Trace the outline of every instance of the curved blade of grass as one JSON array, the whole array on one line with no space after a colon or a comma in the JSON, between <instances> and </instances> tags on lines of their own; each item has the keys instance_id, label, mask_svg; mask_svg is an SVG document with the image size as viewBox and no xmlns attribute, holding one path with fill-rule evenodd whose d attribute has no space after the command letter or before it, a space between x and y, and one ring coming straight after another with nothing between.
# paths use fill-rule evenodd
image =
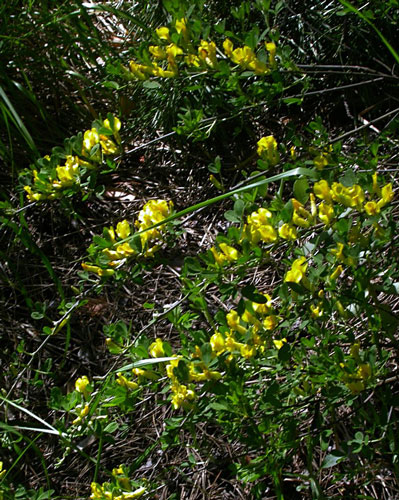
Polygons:
<instances>
[{"instance_id":1,"label":"curved blade of grass","mask_svg":"<svg viewBox=\"0 0 399 500\"><path fill-rule=\"evenodd\" d=\"M146 229L135 233L124 240L118 240L118 245L126 241L130 241L137 236L164 224L171 222L181 217L199 210L203 208L219 202L236 194L253 189L266 184L288 178L301 176L314 177L315 174L313 170L307 168L300 167L281 173L265 179L262 179L256 182L245 185L199 203L182 210L168 217Z\"/></svg>"},{"instance_id":2,"label":"curved blade of grass","mask_svg":"<svg viewBox=\"0 0 399 500\"><path fill-rule=\"evenodd\" d=\"M0 85L0 96L4 102L0 102L1 107L5 112L11 119L30 148L35 154L38 158L40 156L35 144L30 134L11 102L8 98L2 87Z\"/></svg>"},{"instance_id":3,"label":"curved blade of grass","mask_svg":"<svg viewBox=\"0 0 399 500\"><path fill-rule=\"evenodd\" d=\"M173 357L150 358L131 363L121 368L114 370L115 374L117 372L121 372L131 370L131 369L140 367L169 361L174 360L176 360L176 356L171 356Z\"/></svg>"},{"instance_id":4,"label":"curved blade of grass","mask_svg":"<svg viewBox=\"0 0 399 500\"><path fill-rule=\"evenodd\" d=\"M40 417L34 414L34 413L27 409L8 399L1 395L0 394L0 399L1 399L8 404L18 409L24 413L25 413L42 424L43 425L52 431L52 433L57 433L55 434L60 435L60 432L56 429L50 424L49 424L44 420Z\"/></svg>"},{"instance_id":5,"label":"curved blade of grass","mask_svg":"<svg viewBox=\"0 0 399 500\"><path fill-rule=\"evenodd\" d=\"M398 64L399 62L399 54L392 46L381 32L366 16L347 0L339 0L341 4L348 8L351 11L355 13L363 20L371 26L391 53L395 59Z\"/></svg>"}]
</instances>

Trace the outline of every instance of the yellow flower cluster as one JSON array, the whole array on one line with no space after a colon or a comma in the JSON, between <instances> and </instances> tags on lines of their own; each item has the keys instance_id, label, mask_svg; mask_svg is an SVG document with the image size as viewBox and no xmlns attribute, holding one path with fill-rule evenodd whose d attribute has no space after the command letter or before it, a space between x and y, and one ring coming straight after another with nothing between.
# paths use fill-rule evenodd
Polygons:
<instances>
[{"instance_id":1,"label":"yellow flower cluster","mask_svg":"<svg viewBox=\"0 0 399 500\"><path fill-rule=\"evenodd\" d=\"M266 331L273 331L281 319L276 315L272 305L271 298L268 294L263 294L266 300L263 304L252 302L247 303L247 308L240 317L236 310L231 310L226 316L227 323L230 329L226 334L216 331L211 337L210 342L213 353L218 356L225 352L229 352L228 361L234 354L238 354L247 359L254 357L259 352L263 352L267 343L267 341L262 334ZM249 331L251 336L248 340ZM244 336L246 341L242 342Z\"/></svg>"},{"instance_id":2,"label":"yellow flower cluster","mask_svg":"<svg viewBox=\"0 0 399 500\"><path fill-rule=\"evenodd\" d=\"M159 249L160 245L153 242L162 241L162 232L166 226L161 225L153 229L147 230L152 226L161 222L172 214L173 210L173 201L157 200L151 200L145 204L141 211L139 212L138 219L135 224L139 232L145 231L140 236L142 248L145 249L144 256L149 257L151 256Z\"/></svg>"},{"instance_id":3,"label":"yellow flower cluster","mask_svg":"<svg viewBox=\"0 0 399 500\"><path fill-rule=\"evenodd\" d=\"M251 213L247 218L247 224L244 225L243 230L243 235L242 239L247 239L251 244L256 245L260 242L269 243L274 243L278 239L278 235L271 223L272 214L267 208L259 208L258 210Z\"/></svg>"},{"instance_id":4,"label":"yellow flower cluster","mask_svg":"<svg viewBox=\"0 0 399 500\"><path fill-rule=\"evenodd\" d=\"M305 277L305 275L308 264L305 257L300 257L293 262L290 270L286 274L284 280L286 282L300 283Z\"/></svg>"},{"instance_id":5,"label":"yellow flower cluster","mask_svg":"<svg viewBox=\"0 0 399 500\"><path fill-rule=\"evenodd\" d=\"M169 28L163 27L156 29L156 34L162 43L161 45L150 45L148 57L152 61L148 63L139 63L133 60L129 64L131 74L135 79L146 80L151 77L172 78L179 74L179 65L184 64L189 68L212 69L218 68L217 45L212 41L201 40L196 49L190 39L190 35L186 19L182 18L175 23L175 29L177 33L182 34L181 47L172 42ZM223 43L224 54L235 64L246 70L250 70L259 75L267 74L276 64L276 47L274 43L265 43L269 56L268 64L260 60L249 46L245 46L234 49L233 43L227 38Z\"/></svg>"},{"instance_id":6,"label":"yellow flower cluster","mask_svg":"<svg viewBox=\"0 0 399 500\"><path fill-rule=\"evenodd\" d=\"M209 370L205 364L200 360L188 361L182 360L182 356L177 356L166 365L166 374L171 382L170 388L171 392L171 402L174 409L184 408L185 409L190 408L193 402L196 398L195 389L193 382L203 382L213 380L217 380L221 378L221 374L215 371ZM149 353L151 357L157 358L165 356L165 350L164 345L161 339L157 338L149 347ZM187 369L187 378L190 385L185 385L179 382L178 378L175 373L175 369L178 368L180 362L184 363L184 368ZM201 352L198 347L192 356L194 358L201 358Z\"/></svg>"},{"instance_id":7,"label":"yellow flower cluster","mask_svg":"<svg viewBox=\"0 0 399 500\"><path fill-rule=\"evenodd\" d=\"M142 249L140 253L133 249L127 240L132 233L132 229L128 221L124 220L118 223L115 230L114 227L104 228L103 234L110 247L100 249L98 257L102 262L107 261L102 266L88 263L82 263L82 268L86 271L92 272L101 277L105 277L113 275L115 271L114 268L118 267L125 263L129 258L142 256L145 257L151 257L161 246L165 226L161 225L152 229L148 229L152 226L161 222L173 213L173 203L162 200L149 200L138 214L138 220L134 223L138 230Z\"/></svg>"},{"instance_id":8,"label":"yellow flower cluster","mask_svg":"<svg viewBox=\"0 0 399 500\"><path fill-rule=\"evenodd\" d=\"M72 421L72 425L77 425L82 422L83 419L88 415L90 408L89 403L85 403L81 405L77 405L74 409L74 410L77 414L77 418Z\"/></svg>"},{"instance_id":9,"label":"yellow flower cluster","mask_svg":"<svg viewBox=\"0 0 399 500\"><path fill-rule=\"evenodd\" d=\"M266 74L270 72L270 68L274 67L276 63L275 57L276 53L276 45L272 42L264 44L269 54L269 66L264 62L258 59L253 51L249 46L245 46L234 49L233 43L227 38L223 43L223 48L226 55L233 63L238 65L243 69L254 71L256 75Z\"/></svg>"},{"instance_id":10,"label":"yellow flower cluster","mask_svg":"<svg viewBox=\"0 0 399 500\"><path fill-rule=\"evenodd\" d=\"M317 152L316 156L313 158L313 162L317 170L323 170L325 166L326 166L331 162L331 158L330 154L332 151L332 145L328 146L330 147L323 149L325 150L321 152Z\"/></svg>"},{"instance_id":11,"label":"yellow flower cluster","mask_svg":"<svg viewBox=\"0 0 399 500\"><path fill-rule=\"evenodd\" d=\"M181 384L175 374L175 369L178 367L181 357L177 357L166 366L166 373L171 382L170 388L172 393L171 402L174 409L182 408L187 409L191 407L193 402L196 398L195 387L192 382L203 382L213 380L219 380L222 376L219 372L208 369L206 365L200 360L196 360L191 362L182 361L185 365L188 371L188 376L189 386ZM193 358L201 358L201 352L199 348L193 353Z\"/></svg>"},{"instance_id":12,"label":"yellow flower cluster","mask_svg":"<svg viewBox=\"0 0 399 500\"><path fill-rule=\"evenodd\" d=\"M323 224L328 225L334 220L335 216L334 202L345 207L357 209L360 212L364 211L369 215L379 214L381 209L393 199L392 183L387 184L380 189L380 199L376 201L372 200L365 203L365 193L361 186L357 184L347 187L340 183L335 182L330 186L326 180L320 180L314 184L313 191L310 195L310 211L305 208L298 200L292 198L293 212L292 223L296 226L304 228L308 228L316 224L316 215ZM316 207L315 196L323 201ZM373 174L373 182L377 184L377 174Z\"/></svg>"},{"instance_id":13,"label":"yellow flower cluster","mask_svg":"<svg viewBox=\"0 0 399 500\"><path fill-rule=\"evenodd\" d=\"M334 182L331 187L325 179L314 184L313 191L309 196L309 210L300 202L294 198L291 200L293 209L292 220L288 223L284 223L278 227L273 223L272 213L266 208L262 207L248 215L242 230L241 244L246 241L255 246L260 243L273 244L280 238L291 241L297 239L297 228L310 228L317 224L318 219L327 226L332 223L336 215L334 203L366 212L369 215L379 214L381 209L393 199L393 192L391 183L385 185L381 188L378 187L377 174L373 174L373 193L380 197L377 201L372 200L364 203L366 198L363 189L357 184L350 187L346 187L340 183ZM239 251L225 243L220 243L217 248L213 246L210 250L217 266L221 266L237 261L240 256ZM299 283L298 279L304 275L300 272L301 266L298 259L293 265L292 269L287 274L286 281ZM274 144L274 137L272 141L258 141L258 154L274 154L274 145L271 150L267 150L268 144ZM342 248L337 255L337 259L348 265L354 265L355 261L350 258L341 258ZM333 280L337 279L343 270L339 265L329 277ZM316 205L316 197L323 201Z\"/></svg>"},{"instance_id":14,"label":"yellow flower cluster","mask_svg":"<svg viewBox=\"0 0 399 500\"><path fill-rule=\"evenodd\" d=\"M210 249L210 250L214 258L216 265L220 267L227 263L230 263L235 261L239 258L240 254L234 247L230 246L225 243L220 243L219 245L220 253L215 246Z\"/></svg>"},{"instance_id":15,"label":"yellow flower cluster","mask_svg":"<svg viewBox=\"0 0 399 500\"><path fill-rule=\"evenodd\" d=\"M41 160L46 166L39 171L33 169L33 184L24 186L29 201L34 201L53 200L62 196L62 191L69 188L80 185L82 177L82 168L95 168L96 164L101 163L104 156L115 155L119 150L120 139L119 134L121 123L118 118L114 117L112 126L108 119L104 120L102 126L111 131L116 141L116 143L107 136L99 133L95 127L84 132L82 148L80 156L67 155L64 166L59 165L50 170L51 157L47 155Z\"/></svg>"},{"instance_id":16,"label":"yellow flower cluster","mask_svg":"<svg viewBox=\"0 0 399 500\"><path fill-rule=\"evenodd\" d=\"M365 203L365 194L361 186L354 184L353 186L347 187L339 183L335 182L330 186L326 180L322 180L314 184L314 194L326 204L331 206L334 201L348 208L355 208L359 211L364 211L369 215L374 215L379 214L382 208L392 201L394 195L391 182L379 189L377 173L374 173L372 177L373 179L373 185L372 194L378 196L379 200L370 200ZM333 217L328 218L330 222ZM319 214L319 218L324 222L321 218Z\"/></svg>"},{"instance_id":17,"label":"yellow flower cluster","mask_svg":"<svg viewBox=\"0 0 399 500\"><path fill-rule=\"evenodd\" d=\"M353 356L353 351L351 348L351 356L355 358L358 366L355 373L351 373L345 363L340 363L340 367L343 371L342 376L343 381L353 394L357 394L365 389L368 380L371 376L371 367L368 363L364 363L360 362L360 356Z\"/></svg>"},{"instance_id":18,"label":"yellow flower cluster","mask_svg":"<svg viewBox=\"0 0 399 500\"><path fill-rule=\"evenodd\" d=\"M106 482L101 485L94 482L91 483L91 493L90 500L132 500L140 497L148 491L144 486L136 487L132 485L132 483L124 466L120 466L112 470L112 483Z\"/></svg>"},{"instance_id":19,"label":"yellow flower cluster","mask_svg":"<svg viewBox=\"0 0 399 500\"><path fill-rule=\"evenodd\" d=\"M75 383L75 390L83 395L83 400L87 400L90 395L90 382L87 376L82 376L77 379ZM80 424L83 420L89 413L90 407L88 402L82 402L82 404L78 405L74 408L74 412L77 414L77 418L73 419L72 425L76 425Z\"/></svg>"}]
</instances>

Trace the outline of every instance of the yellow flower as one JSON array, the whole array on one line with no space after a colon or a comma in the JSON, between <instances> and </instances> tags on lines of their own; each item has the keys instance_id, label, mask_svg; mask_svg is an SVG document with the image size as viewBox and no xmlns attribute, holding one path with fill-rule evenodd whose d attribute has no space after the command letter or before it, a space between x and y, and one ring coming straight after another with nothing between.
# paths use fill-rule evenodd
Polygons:
<instances>
[{"instance_id":1,"label":"yellow flower","mask_svg":"<svg viewBox=\"0 0 399 500\"><path fill-rule=\"evenodd\" d=\"M319 180L321 181L315 183L313 187L314 194L320 199L325 201L326 203L330 204L332 201L332 196L330 188L328 182L325 180Z\"/></svg>"},{"instance_id":2,"label":"yellow flower","mask_svg":"<svg viewBox=\"0 0 399 500\"><path fill-rule=\"evenodd\" d=\"M276 50L276 46L274 42L265 42L266 49L269 53L269 63L272 67L274 66L276 62L275 60Z\"/></svg>"},{"instance_id":3,"label":"yellow flower","mask_svg":"<svg viewBox=\"0 0 399 500\"><path fill-rule=\"evenodd\" d=\"M158 37L162 40L165 40L170 41L169 29L166 27L161 27L155 30Z\"/></svg>"},{"instance_id":4,"label":"yellow flower","mask_svg":"<svg viewBox=\"0 0 399 500\"><path fill-rule=\"evenodd\" d=\"M274 315L269 315L271 316L267 316L263 321L263 326L266 330L270 331L276 328L276 327L278 323L278 317Z\"/></svg>"},{"instance_id":5,"label":"yellow flower","mask_svg":"<svg viewBox=\"0 0 399 500\"><path fill-rule=\"evenodd\" d=\"M277 164L280 160L280 156L277 147L277 143L274 137L272 136L262 137L257 143L257 152L260 157L264 160L268 162L269 166L271 167Z\"/></svg>"},{"instance_id":6,"label":"yellow flower","mask_svg":"<svg viewBox=\"0 0 399 500\"><path fill-rule=\"evenodd\" d=\"M31 187L32 186L27 185L25 186L24 187L25 192L26 190L28 200L33 202L34 201L41 201L45 199L46 199L46 195L42 194L43 193L34 192Z\"/></svg>"},{"instance_id":7,"label":"yellow flower","mask_svg":"<svg viewBox=\"0 0 399 500\"><path fill-rule=\"evenodd\" d=\"M198 56L194 54L189 54L183 58L187 66L199 67L200 65L200 60Z\"/></svg>"},{"instance_id":8,"label":"yellow flower","mask_svg":"<svg viewBox=\"0 0 399 500\"><path fill-rule=\"evenodd\" d=\"M365 212L370 216L377 215L379 212L380 214L380 207L379 207L377 202L373 201L370 201L365 203L364 208Z\"/></svg>"},{"instance_id":9,"label":"yellow flower","mask_svg":"<svg viewBox=\"0 0 399 500\"><path fill-rule=\"evenodd\" d=\"M187 39L187 23L185 18L181 18L180 20L176 20L175 25L176 30L178 34L182 33L185 39L186 37Z\"/></svg>"},{"instance_id":10,"label":"yellow flower","mask_svg":"<svg viewBox=\"0 0 399 500\"><path fill-rule=\"evenodd\" d=\"M249 69L253 70L257 76L258 75L259 75L267 73L270 71L267 67L266 64L255 57L248 65Z\"/></svg>"},{"instance_id":11,"label":"yellow flower","mask_svg":"<svg viewBox=\"0 0 399 500\"><path fill-rule=\"evenodd\" d=\"M7 470L3 469L3 463L4 462L0 461L0 480L6 473L6 471ZM1 491L0 493L1 495Z\"/></svg>"},{"instance_id":12,"label":"yellow flower","mask_svg":"<svg viewBox=\"0 0 399 500\"><path fill-rule=\"evenodd\" d=\"M229 262L236 261L239 257L239 252L234 248L223 242L219 244L219 247L222 251L226 258Z\"/></svg>"},{"instance_id":13,"label":"yellow flower","mask_svg":"<svg viewBox=\"0 0 399 500\"><path fill-rule=\"evenodd\" d=\"M167 46L166 51L169 63L173 64L175 62L175 58L178 56L183 54L183 50L175 44L173 43L171 43L171 44Z\"/></svg>"},{"instance_id":14,"label":"yellow flower","mask_svg":"<svg viewBox=\"0 0 399 500\"><path fill-rule=\"evenodd\" d=\"M68 155L66 161L65 166L57 166L56 170L59 181L53 181L53 186L56 188L63 188L71 186L79 180L79 163L78 158Z\"/></svg>"},{"instance_id":15,"label":"yellow flower","mask_svg":"<svg viewBox=\"0 0 399 500\"><path fill-rule=\"evenodd\" d=\"M327 203L321 202L318 208L319 213L318 216L321 221L322 222L326 225L329 225L334 218L335 214L333 206Z\"/></svg>"},{"instance_id":16,"label":"yellow flower","mask_svg":"<svg viewBox=\"0 0 399 500\"><path fill-rule=\"evenodd\" d=\"M257 227L257 229L256 229L260 236L261 241L262 241L266 243L272 243L276 241L277 239L277 233L275 229L270 225L262 225Z\"/></svg>"},{"instance_id":17,"label":"yellow flower","mask_svg":"<svg viewBox=\"0 0 399 500\"><path fill-rule=\"evenodd\" d=\"M304 205L294 198L290 201L292 201L293 209L293 213L292 222L296 225L303 228L308 228L314 223L314 218L310 212L304 208Z\"/></svg>"},{"instance_id":18,"label":"yellow flower","mask_svg":"<svg viewBox=\"0 0 399 500\"><path fill-rule=\"evenodd\" d=\"M124 492L120 495L116 497L114 497L114 500L132 500L141 497L145 492L146 494L147 490L145 487L142 486L137 489L131 492Z\"/></svg>"},{"instance_id":19,"label":"yellow flower","mask_svg":"<svg viewBox=\"0 0 399 500\"><path fill-rule=\"evenodd\" d=\"M178 365L181 358L182 357L176 357L176 359L171 360L169 364L166 365L166 371L167 375L170 379L174 379L175 378L174 373L174 367L175 369Z\"/></svg>"},{"instance_id":20,"label":"yellow flower","mask_svg":"<svg viewBox=\"0 0 399 500\"><path fill-rule=\"evenodd\" d=\"M379 208L383 207L387 204L391 202L394 196L391 183L387 184L381 188L381 196L382 196L381 200L379 200L377 204Z\"/></svg>"},{"instance_id":21,"label":"yellow flower","mask_svg":"<svg viewBox=\"0 0 399 500\"><path fill-rule=\"evenodd\" d=\"M257 329L260 327L260 323L258 319L252 314L247 310L245 310L242 315L241 318L243 321L252 325Z\"/></svg>"},{"instance_id":22,"label":"yellow flower","mask_svg":"<svg viewBox=\"0 0 399 500\"><path fill-rule=\"evenodd\" d=\"M89 263L82 263L81 265L84 270L90 272L92 272L96 274L101 277L105 277L113 275L115 271L112 269L103 269L97 266L88 264Z\"/></svg>"},{"instance_id":23,"label":"yellow flower","mask_svg":"<svg viewBox=\"0 0 399 500\"><path fill-rule=\"evenodd\" d=\"M157 358L165 356L165 354L162 339L158 338L150 345L149 349L149 353L151 357Z\"/></svg>"},{"instance_id":24,"label":"yellow flower","mask_svg":"<svg viewBox=\"0 0 399 500\"><path fill-rule=\"evenodd\" d=\"M103 489L98 483L92 482L91 485L91 493L92 491L90 498L92 500L99 500L103 498L104 491Z\"/></svg>"},{"instance_id":25,"label":"yellow flower","mask_svg":"<svg viewBox=\"0 0 399 500\"><path fill-rule=\"evenodd\" d=\"M323 170L325 166L329 165L328 164L328 159L326 156L326 154L322 153L314 158L313 161L314 164L317 170Z\"/></svg>"},{"instance_id":26,"label":"yellow flower","mask_svg":"<svg viewBox=\"0 0 399 500\"><path fill-rule=\"evenodd\" d=\"M215 352L217 356L218 355L225 351L225 340L223 336L220 332L216 332L211 336L210 340L210 344L213 352Z\"/></svg>"},{"instance_id":27,"label":"yellow flower","mask_svg":"<svg viewBox=\"0 0 399 500\"><path fill-rule=\"evenodd\" d=\"M253 358L256 354L256 348L247 344L244 344L240 349L241 356L245 358L246 359Z\"/></svg>"},{"instance_id":28,"label":"yellow flower","mask_svg":"<svg viewBox=\"0 0 399 500\"><path fill-rule=\"evenodd\" d=\"M81 405L76 406L75 410L77 413L77 418L72 421L72 425L76 425L80 423L83 419L85 417L88 415L90 408L88 403L84 403L86 404L82 407Z\"/></svg>"},{"instance_id":29,"label":"yellow flower","mask_svg":"<svg viewBox=\"0 0 399 500\"><path fill-rule=\"evenodd\" d=\"M171 399L173 408L176 410L182 407L186 408L190 406L190 402L194 400L196 396L193 390L186 388L188 387L177 382L174 382L171 387L172 395Z\"/></svg>"},{"instance_id":30,"label":"yellow flower","mask_svg":"<svg viewBox=\"0 0 399 500\"><path fill-rule=\"evenodd\" d=\"M273 343L277 349L278 350L280 350L282 348L285 343L287 343L287 339L285 338L284 338L280 340L276 339L273 340Z\"/></svg>"},{"instance_id":31,"label":"yellow flower","mask_svg":"<svg viewBox=\"0 0 399 500\"><path fill-rule=\"evenodd\" d=\"M103 121L103 123L104 127L112 131L113 133L118 132L121 128L121 122L118 118L114 116L113 119L113 126L112 128L108 118Z\"/></svg>"},{"instance_id":32,"label":"yellow flower","mask_svg":"<svg viewBox=\"0 0 399 500\"><path fill-rule=\"evenodd\" d=\"M129 257L135 255L136 255L137 252L133 249L131 248L130 244L126 242L122 244L117 246L117 251L121 256L123 258Z\"/></svg>"},{"instance_id":33,"label":"yellow flower","mask_svg":"<svg viewBox=\"0 0 399 500\"><path fill-rule=\"evenodd\" d=\"M224 243L220 243L219 246L222 253L218 252L214 246L210 250L214 257L216 264L220 266L228 262L233 262L239 258L239 252L234 248Z\"/></svg>"},{"instance_id":34,"label":"yellow flower","mask_svg":"<svg viewBox=\"0 0 399 500\"><path fill-rule=\"evenodd\" d=\"M138 64L134 61L130 61L129 64L130 70L137 79L142 80L146 80L150 77L146 74L145 69L147 69L143 66Z\"/></svg>"},{"instance_id":35,"label":"yellow flower","mask_svg":"<svg viewBox=\"0 0 399 500\"><path fill-rule=\"evenodd\" d=\"M318 318L322 316L323 315L323 311L320 304L316 305L313 305L313 303L310 307L311 313L311 317L314 318Z\"/></svg>"},{"instance_id":36,"label":"yellow flower","mask_svg":"<svg viewBox=\"0 0 399 500\"><path fill-rule=\"evenodd\" d=\"M137 368L133 368L132 371L133 374L141 378L145 378L151 380L157 381L159 378L159 376L154 372L150 370L148 370Z\"/></svg>"},{"instance_id":37,"label":"yellow flower","mask_svg":"<svg viewBox=\"0 0 399 500\"><path fill-rule=\"evenodd\" d=\"M100 135L100 143L102 150L105 155L112 155L117 153L118 151L118 146L110 139L106 136L102 135Z\"/></svg>"},{"instance_id":38,"label":"yellow flower","mask_svg":"<svg viewBox=\"0 0 399 500\"><path fill-rule=\"evenodd\" d=\"M117 236L121 239L126 239L130 234L131 233L131 229L128 221L127 220L123 220L117 224L116 231Z\"/></svg>"},{"instance_id":39,"label":"yellow flower","mask_svg":"<svg viewBox=\"0 0 399 500\"><path fill-rule=\"evenodd\" d=\"M355 208L361 209L361 204L365 198L364 193L362 189L359 185L354 185L348 188L339 183L333 183L331 190L332 194L332 198L336 201L347 207Z\"/></svg>"},{"instance_id":40,"label":"yellow flower","mask_svg":"<svg viewBox=\"0 0 399 500\"><path fill-rule=\"evenodd\" d=\"M229 38L225 39L223 43L223 47L225 54L229 57L231 57L233 50L233 44Z\"/></svg>"},{"instance_id":41,"label":"yellow flower","mask_svg":"<svg viewBox=\"0 0 399 500\"><path fill-rule=\"evenodd\" d=\"M93 128L90 130L85 131L83 141L83 145L86 151L90 152L93 147L97 144L98 144L100 139L99 136L97 129Z\"/></svg>"},{"instance_id":42,"label":"yellow flower","mask_svg":"<svg viewBox=\"0 0 399 500\"><path fill-rule=\"evenodd\" d=\"M136 382L128 380L121 372L118 372L116 382L121 386L127 388L125 389L133 390L137 389L139 386Z\"/></svg>"},{"instance_id":43,"label":"yellow flower","mask_svg":"<svg viewBox=\"0 0 399 500\"><path fill-rule=\"evenodd\" d=\"M379 196L381 195L381 190L378 184L378 175L376 171L372 176L372 191Z\"/></svg>"},{"instance_id":44,"label":"yellow flower","mask_svg":"<svg viewBox=\"0 0 399 500\"><path fill-rule=\"evenodd\" d=\"M247 328L246 328L240 324L240 318L236 310L231 310L230 312L226 314L226 318L228 326L233 330L243 335L247 332Z\"/></svg>"},{"instance_id":45,"label":"yellow flower","mask_svg":"<svg viewBox=\"0 0 399 500\"><path fill-rule=\"evenodd\" d=\"M305 274L308 265L305 257L301 257L297 259L293 262L293 263L290 270L286 273L286 275L284 279L285 282L293 282L298 283L301 281Z\"/></svg>"},{"instance_id":46,"label":"yellow flower","mask_svg":"<svg viewBox=\"0 0 399 500\"><path fill-rule=\"evenodd\" d=\"M244 344L236 341L231 331L228 335L227 333L225 345L226 345L226 350L231 351L229 352L236 351L241 351L241 349Z\"/></svg>"},{"instance_id":47,"label":"yellow flower","mask_svg":"<svg viewBox=\"0 0 399 500\"><path fill-rule=\"evenodd\" d=\"M207 42L203 40L202 39L200 45L198 48L198 55L200 59L204 61L207 65L213 68L217 66L216 47L215 43L211 41L212 42Z\"/></svg>"},{"instance_id":48,"label":"yellow flower","mask_svg":"<svg viewBox=\"0 0 399 500\"><path fill-rule=\"evenodd\" d=\"M240 65L241 67L246 68L253 64L256 58L255 54L249 46L243 46L245 47L235 49L232 53L230 57L232 61L236 64Z\"/></svg>"},{"instance_id":49,"label":"yellow flower","mask_svg":"<svg viewBox=\"0 0 399 500\"><path fill-rule=\"evenodd\" d=\"M258 226L262 225L267 224L270 222L269 220L272 216L271 212L268 209L264 208L259 208L258 210L251 213L247 218L247 220L248 224L252 224Z\"/></svg>"},{"instance_id":50,"label":"yellow flower","mask_svg":"<svg viewBox=\"0 0 399 500\"><path fill-rule=\"evenodd\" d=\"M330 249L330 253L332 253L336 258L338 260L341 262L343 262L345 261L345 257L343 252L344 248L344 244L339 242L338 242L336 248Z\"/></svg>"},{"instance_id":51,"label":"yellow flower","mask_svg":"<svg viewBox=\"0 0 399 500\"><path fill-rule=\"evenodd\" d=\"M330 280L335 280L343 273L343 269L342 265L338 265L334 270L333 272L330 276Z\"/></svg>"},{"instance_id":52,"label":"yellow flower","mask_svg":"<svg viewBox=\"0 0 399 500\"><path fill-rule=\"evenodd\" d=\"M75 390L81 393L85 394L89 391L87 391L87 387L89 386L90 382L87 376L83 376L83 377L78 378L75 383Z\"/></svg>"},{"instance_id":53,"label":"yellow flower","mask_svg":"<svg viewBox=\"0 0 399 500\"><path fill-rule=\"evenodd\" d=\"M219 372L215 371L209 370L205 367L202 368L202 371L198 371L196 368L201 368L198 364L190 363L189 368L189 379L192 381L200 382L210 380L219 380L222 376Z\"/></svg>"},{"instance_id":54,"label":"yellow flower","mask_svg":"<svg viewBox=\"0 0 399 500\"><path fill-rule=\"evenodd\" d=\"M149 51L153 57L157 60L162 60L166 59L166 54L165 50L161 47L160 46L156 46L150 45L149 47Z\"/></svg>"},{"instance_id":55,"label":"yellow flower","mask_svg":"<svg viewBox=\"0 0 399 500\"><path fill-rule=\"evenodd\" d=\"M279 228L278 232L280 237L286 240L295 240L297 237L297 232L295 227L290 224L286 223L285 223Z\"/></svg>"}]
</instances>

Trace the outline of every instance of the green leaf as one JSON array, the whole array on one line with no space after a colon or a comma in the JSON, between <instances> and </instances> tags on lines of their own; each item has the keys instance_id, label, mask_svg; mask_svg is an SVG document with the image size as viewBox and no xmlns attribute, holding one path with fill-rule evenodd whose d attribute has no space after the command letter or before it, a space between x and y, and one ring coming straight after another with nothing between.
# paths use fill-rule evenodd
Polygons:
<instances>
[{"instance_id":1,"label":"green leaf","mask_svg":"<svg viewBox=\"0 0 399 500\"><path fill-rule=\"evenodd\" d=\"M159 363L164 363L176 359L176 357L172 356L168 357L166 357L156 358L150 359L150 358L137 361L124 366L113 371L116 372L114 373L121 372L131 370L131 369L154 364Z\"/></svg>"},{"instance_id":2,"label":"green leaf","mask_svg":"<svg viewBox=\"0 0 399 500\"><path fill-rule=\"evenodd\" d=\"M281 210L280 215L282 220L287 223L291 222L293 214L293 206L291 198L285 205L283 209Z\"/></svg>"},{"instance_id":3,"label":"green leaf","mask_svg":"<svg viewBox=\"0 0 399 500\"><path fill-rule=\"evenodd\" d=\"M309 198L309 184L306 178L302 178L297 180L296 180L293 187L294 195L294 196L297 200L303 204L306 204Z\"/></svg>"},{"instance_id":4,"label":"green leaf","mask_svg":"<svg viewBox=\"0 0 399 500\"><path fill-rule=\"evenodd\" d=\"M119 427L119 423L115 422L111 422L104 428L104 432L107 433L112 433L116 431Z\"/></svg>"},{"instance_id":5,"label":"green leaf","mask_svg":"<svg viewBox=\"0 0 399 500\"><path fill-rule=\"evenodd\" d=\"M257 291L254 285L246 285L241 291L242 296L258 304L263 304L267 302L267 298L263 295L257 292Z\"/></svg>"},{"instance_id":6,"label":"green leaf","mask_svg":"<svg viewBox=\"0 0 399 500\"><path fill-rule=\"evenodd\" d=\"M357 179L355 174L353 170L352 169L348 169L343 176L340 177L339 180L345 187L350 187L356 184Z\"/></svg>"},{"instance_id":7,"label":"green leaf","mask_svg":"<svg viewBox=\"0 0 399 500\"><path fill-rule=\"evenodd\" d=\"M324 468L328 468L333 467L338 464L346 458L345 455L338 451L332 452L332 453L327 455L324 459L321 467Z\"/></svg>"},{"instance_id":8,"label":"green leaf","mask_svg":"<svg viewBox=\"0 0 399 500\"><path fill-rule=\"evenodd\" d=\"M283 362L288 362L290 358L291 349L289 344L288 343L284 343L282 347L278 350L278 359Z\"/></svg>"},{"instance_id":9,"label":"green leaf","mask_svg":"<svg viewBox=\"0 0 399 500\"><path fill-rule=\"evenodd\" d=\"M238 223L241 221L241 217L237 216L236 212L232 210L229 210L224 213L224 218L229 221L231 222Z\"/></svg>"},{"instance_id":10,"label":"green leaf","mask_svg":"<svg viewBox=\"0 0 399 500\"><path fill-rule=\"evenodd\" d=\"M143 85L144 88L151 89L157 89L161 88L161 84L156 81L152 80L146 80L148 81L144 81L142 85Z\"/></svg>"}]
</instances>

